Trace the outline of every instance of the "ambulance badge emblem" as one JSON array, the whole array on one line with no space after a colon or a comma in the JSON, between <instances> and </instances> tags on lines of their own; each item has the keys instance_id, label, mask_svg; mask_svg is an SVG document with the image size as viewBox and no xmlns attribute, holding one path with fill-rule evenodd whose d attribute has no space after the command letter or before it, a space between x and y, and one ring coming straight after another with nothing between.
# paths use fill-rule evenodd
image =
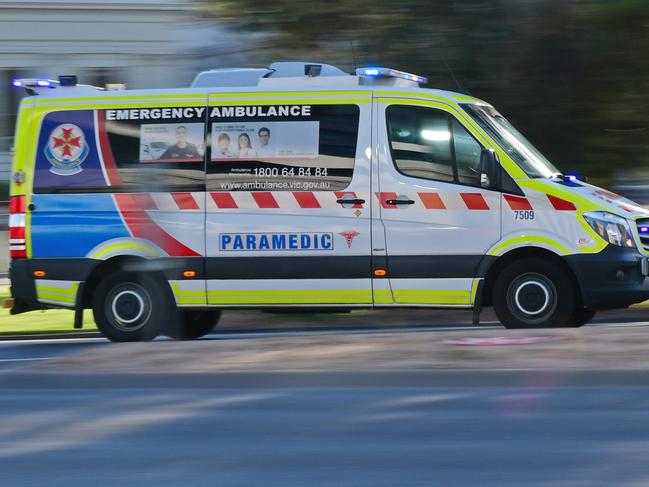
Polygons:
<instances>
[{"instance_id":1,"label":"ambulance badge emblem","mask_svg":"<svg viewBox=\"0 0 649 487\"><path fill-rule=\"evenodd\" d=\"M345 231L339 233L345 240L347 244L348 248L351 248L353 240L356 236L360 235L361 234L355 231Z\"/></svg>"},{"instance_id":2,"label":"ambulance badge emblem","mask_svg":"<svg viewBox=\"0 0 649 487\"><path fill-rule=\"evenodd\" d=\"M50 171L55 174L63 176L68 176L76 174L82 171L81 165L87 157L89 152L89 148L84 136L83 132L77 125L71 124L63 124L56 127L51 133L44 152L51 165Z\"/></svg>"}]
</instances>

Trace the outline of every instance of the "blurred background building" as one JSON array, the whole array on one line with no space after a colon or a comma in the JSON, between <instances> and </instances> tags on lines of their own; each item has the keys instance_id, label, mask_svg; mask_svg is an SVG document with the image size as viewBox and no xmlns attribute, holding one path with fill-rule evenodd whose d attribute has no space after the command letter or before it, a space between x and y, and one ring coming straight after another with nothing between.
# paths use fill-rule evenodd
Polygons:
<instances>
[{"instance_id":1,"label":"blurred background building","mask_svg":"<svg viewBox=\"0 0 649 487\"><path fill-rule=\"evenodd\" d=\"M11 79L18 77L42 77L55 78L61 74L77 74L81 82L101 86L107 83L126 83L128 88L153 88L188 85L198 70L229 62L239 63L244 61L245 50L238 50L236 36L217 23L200 18L197 3L189 0L69 0L62 2L55 0L0 0L0 181L8 181L11 148L18 104L24 92L11 87Z\"/></svg>"}]
</instances>

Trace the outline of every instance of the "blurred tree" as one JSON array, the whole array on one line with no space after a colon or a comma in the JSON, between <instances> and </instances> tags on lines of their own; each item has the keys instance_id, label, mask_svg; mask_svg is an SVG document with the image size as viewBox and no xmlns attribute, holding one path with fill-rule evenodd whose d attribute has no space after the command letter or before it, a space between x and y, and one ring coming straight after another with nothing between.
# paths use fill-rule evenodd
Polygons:
<instances>
[{"instance_id":1,"label":"blurred tree","mask_svg":"<svg viewBox=\"0 0 649 487\"><path fill-rule=\"evenodd\" d=\"M205 15L229 21L240 29L263 34L263 40L253 52L253 60L262 66L276 60L299 59L326 62L351 70L354 66L353 48L358 65L385 65L429 76L431 87L464 91L490 101L563 170L576 170L592 176L594 182L607 184L616 175L649 174L649 64L643 58L649 50L649 2L642 0L471 0L331 0L314 2L290 0L203 0ZM451 67L462 88L455 84L445 64Z\"/></svg>"}]
</instances>

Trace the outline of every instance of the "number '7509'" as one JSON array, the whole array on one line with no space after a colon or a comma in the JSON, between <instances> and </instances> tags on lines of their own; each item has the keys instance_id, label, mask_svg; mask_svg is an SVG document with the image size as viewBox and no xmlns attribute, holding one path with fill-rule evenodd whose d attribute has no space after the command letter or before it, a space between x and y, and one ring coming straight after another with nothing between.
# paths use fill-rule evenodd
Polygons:
<instances>
[{"instance_id":1,"label":"number '7509'","mask_svg":"<svg viewBox=\"0 0 649 487\"><path fill-rule=\"evenodd\" d=\"M536 217L533 210L515 210L514 212L516 221L517 220L532 220Z\"/></svg>"}]
</instances>

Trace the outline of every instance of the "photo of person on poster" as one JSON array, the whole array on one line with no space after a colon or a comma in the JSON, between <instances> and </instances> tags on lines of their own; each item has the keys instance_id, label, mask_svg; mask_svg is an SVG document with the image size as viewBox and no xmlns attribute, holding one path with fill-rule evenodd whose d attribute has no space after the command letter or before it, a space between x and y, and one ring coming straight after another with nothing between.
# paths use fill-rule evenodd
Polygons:
<instances>
[{"instance_id":1,"label":"photo of person on poster","mask_svg":"<svg viewBox=\"0 0 649 487\"><path fill-rule=\"evenodd\" d=\"M256 151L253 149L249 135L246 133L241 133L238 138L238 150L239 148L238 157L241 158L245 158L256 157L257 155Z\"/></svg>"},{"instance_id":2,"label":"photo of person on poster","mask_svg":"<svg viewBox=\"0 0 649 487\"><path fill-rule=\"evenodd\" d=\"M258 131L257 135L259 140L259 148L257 152L259 156L274 156L275 152L271 145L271 133L269 127L261 127Z\"/></svg>"},{"instance_id":3,"label":"photo of person on poster","mask_svg":"<svg viewBox=\"0 0 649 487\"><path fill-rule=\"evenodd\" d=\"M187 134L187 128L181 125L177 127L175 131L176 139L176 144L168 147L160 157L160 159L185 159L200 158L201 156L196 146L188 141Z\"/></svg>"},{"instance_id":4,"label":"photo of person on poster","mask_svg":"<svg viewBox=\"0 0 649 487\"><path fill-rule=\"evenodd\" d=\"M214 151L212 155L213 158L232 158L237 156L230 149L230 138L228 134L223 132L218 135L217 142L217 146Z\"/></svg>"}]
</instances>

